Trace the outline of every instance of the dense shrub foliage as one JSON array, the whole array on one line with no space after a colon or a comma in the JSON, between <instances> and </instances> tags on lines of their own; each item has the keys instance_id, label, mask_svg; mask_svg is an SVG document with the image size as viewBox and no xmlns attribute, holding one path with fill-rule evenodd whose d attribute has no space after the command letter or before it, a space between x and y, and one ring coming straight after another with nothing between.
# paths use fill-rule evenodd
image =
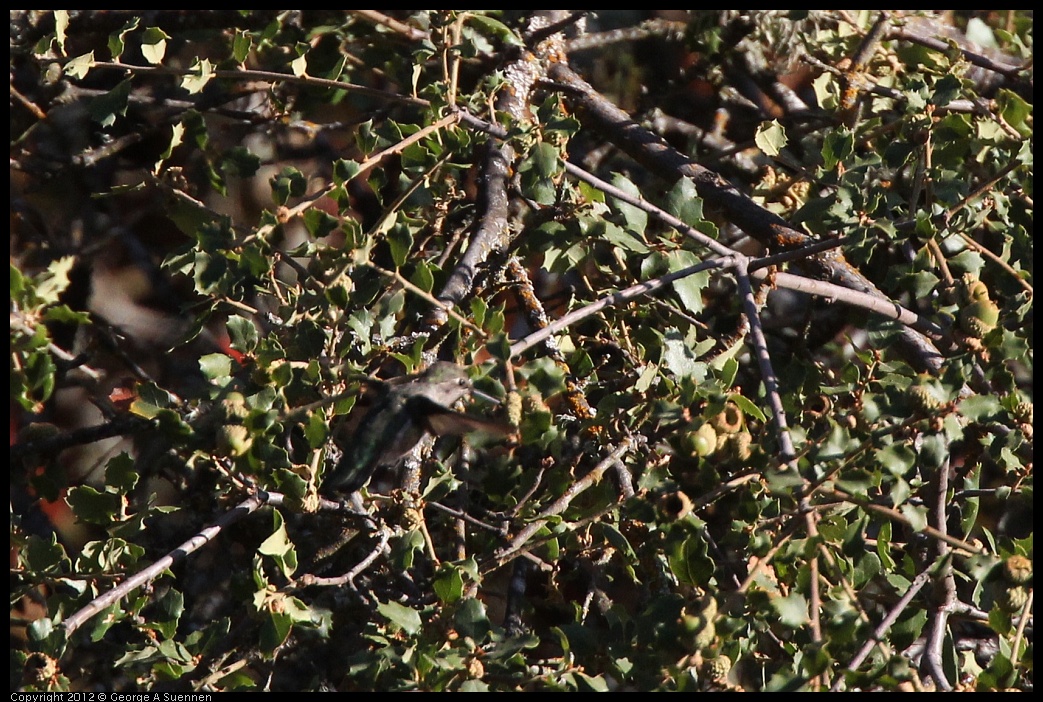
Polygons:
<instances>
[{"instance_id":1,"label":"dense shrub foliage","mask_svg":"<svg viewBox=\"0 0 1043 702\"><path fill-rule=\"evenodd\" d=\"M790 12L166 11L11 11L12 689L101 691L348 690L1032 690L1032 13Z\"/></svg>"}]
</instances>

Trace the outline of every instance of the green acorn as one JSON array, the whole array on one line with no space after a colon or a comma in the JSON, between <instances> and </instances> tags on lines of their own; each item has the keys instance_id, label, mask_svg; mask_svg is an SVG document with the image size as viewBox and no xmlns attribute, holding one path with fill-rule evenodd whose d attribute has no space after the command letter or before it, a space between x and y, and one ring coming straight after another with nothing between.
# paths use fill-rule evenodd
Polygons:
<instances>
[{"instance_id":1,"label":"green acorn","mask_svg":"<svg viewBox=\"0 0 1043 702\"><path fill-rule=\"evenodd\" d=\"M1032 561L1025 556L1015 555L1007 558L1004 563L1003 570L1006 580L1017 585L1023 585L1029 582L1032 578Z\"/></svg>"},{"instance_id":2,"label":"green acorn","mask_svg":"<svg viewBox=\"0 0 1043 702\"><path fill-rule=\"evenodd\" d=\"M717 447L717 433L712 425L707 423L702 425L693 433L692 444L694 449L699 456L704 457L714 452Z\"/></svg>"},{"instance_id":3,"label":"green acorn","mask_svg":"<svg viewBox=\"0 0 1043 702\"><path fill-rule=\"evenodd\" d=\"M681 433L672 435L669 440L672 445L681 457L707 456L715 451L718 445L718 435L710 424L703 424L693 430L694 425L689 425Z\"/></svg>"},{"instance_id":4,"label":"green acorn","mask_svg":"<svg viewBox=\"0 0 1043 702\"><path fill-rule=\"evenodd\" d=\"M252 439L247 428L240 425L222 425L217 432L216 443L217 454L236 458L246 453L252 445Z\"/></svg>"},{"instance_id":5,"label":"green acorn","mask_svg":"<svg viewBox=\"0 0 1043 702\"><path fill-rule=\"evenodd\" d=\"M960 282L963 302L969 303L989 299L989 292L987 286L980 280L972 274L969 273L964 275Z\"/></svg>"},{"instance_id":6,"label":"green acorn","mask_svg":"<svg viewBox=\"0 0 1043 702\"><path fill-rule=\"evenodd\" d=\"M709 647L714 641L716 634L714 622L705 617L686 614L681 617L680 622L683 643L692 650L699 650Z\"/></svg>"},{"instance_id":7,"label":"green acorn","mask_svg":"<svg viewBox=\"0 0 1043 702\"><path fill-rule=\"evenodd\" d=\"M60 432L59 428L53 424L45 422L32 422L22 429L19 438L19 442L29 443L51 439L57 436Z\"/></svg>"},{"instance_id":8,"label":"green acorn","mask_svg":"<svg viewBox=\"0 0 1043 702\"><path fill-rule=\"evenodd\" d=\"M999 308L995 303L986 298L972 302L961 310L959 318L961 328L969 337L981 339L996 327L999 316Z\"/></svg>"}]
</instances>

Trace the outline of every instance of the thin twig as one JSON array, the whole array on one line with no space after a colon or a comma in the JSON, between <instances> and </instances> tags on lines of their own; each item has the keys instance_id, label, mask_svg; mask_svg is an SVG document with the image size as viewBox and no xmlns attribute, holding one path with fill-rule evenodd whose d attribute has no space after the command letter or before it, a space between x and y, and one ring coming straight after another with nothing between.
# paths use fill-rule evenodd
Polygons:
<instances>
[{"instance_id":1,"label":"thin twig","mask_svg":"<svg viewBox=\"0 0 1043 702\"><path fill-rule=\"evenodd\" d=\"M842 490L835 488L831 490L822 490L821 494L833 497L860 506L869 511L877 513L902 524L931 538L941 540L968 555L984 555L985 551L982 546L972 544L940 532L932 526L925 526L921 528L915 527L911 521L900 512L891 508L873 503L864 498L850 494Z\"/></svg>"},{"instance_id":2,"label":"thin twig","mask_svg":"<svg viewBox=\"0 0 1043 702\"><path fill-rule=\"evenodd\" d=\"M1010 63L998 60L970 49L971 43L962 33L942 31L944 26L927 18L909 17L901 24L888 31L888 39L898 39L913 42L934 50L945 53L951 50L950 40L957 43L963 58L972 64L997 73L1009 79L1021 79L1020 73L1032 64L1018 63L1014 57L995 52Z\"/></svg>"},{"instance_id":3,"label":"thin twig","mask_svg":"<svg viewBox=\"0 0 1043 702\"><path fill-rule=\"evenodd\" d=\"M401 35L405 38L411 41L423 41L429 37L428 33L403 23L376 10L350 10L349 12L354 15L373 23L387 28Z\"/></svg>"},{"instance_id":4,"label":"thin twig","mask_svg":"<svg viewBox=\"0 0 1043 702\"><path fill-rule=\"evenodd\" d=\"M350 570L342 575L333 577L322 577L309 574L304 575L294 584L294 588L311 586L330 587L340 587L346 585L355 590L354 580L358 575L376 560L379 556L388 551L389 533L387 529L378 529L378 542L363 559Z\"/></svg>"},{"instance_id":5,"label":"thin twig","mask_svg":"<svg viewBox=\"0 0 1043 702\"><path fill-rule=\"evenodd\" d=\"M516 357L551 336L579 321L597 313L610 306L621 304L656 291L677 280L705 270L728 267L734 265L735 257L728 256L709 260L629 287L606 296L581 308L568 313L546 327L535 331L511 345L509 358Z\"/></svg>"},{"instance_id":6,"label":"thin twig","mask_svg":"<svg viewBox=\"0 0 1043 702\"><path fill-rule=\"evenodd\" d=\"M297 76L292 74L246 69L219 69L212 72L213 78L241 81L259 81L273 83L285 83L347 91L395 102L405 103L420 107L430 107L430 102L419 98L351 83L308 76ZM142 66L117 62L96 61L91 64L90 69L121 70L139 74L158 74L162 75L187 76L196 75L191 69L178 69L167 66Z\"/></svg>"},{"instance_id":7,"label":"thin twig","mask_svg":"<svg viewBox=\"0 0 1043 702\"><path fill-rule=\"evenodd\" d=\"M873 631L869 639L859 650L846 667L847 671L854 672L868 656L875 644L883 641L886 633L919 592L932 578L932 569L927 569L914 579L907 590L891 610ZM844 680L844 676L838 676L829 690L833 692L839 691Z\"/></svg>"},{"instance_id":8,"label":"thin twig","mask_svg":"<svg viewBox=\"0 0 1043 702\"><path fill-rule=\"evenodd\" d=\"M938 325L888 299L831 283L784 272L769 273L758 272L753 274L755 278L772 280L777 287L782 287L842 302L866 309L887 318L892 319L933 339L945 339L945 332Z\"/></svg>"},{"instance_id":9,"label":"thin twig","mask_svg":"<svg viewBox=\"0 0 1043 702\"><path fill-rule=\"evenodd\" d=\"M737 259L733 267L739 287L746 316L749 322L751 339L753 343L754 352L765 388L767 399L772 411L783 463L788 464L796 460L796 454L788 426L779 390L778 381L773 369L751 284L748 271L748 259Z\"/></svg>"},{"instance_id":10,"label":"thin twig","mask_svg":"<svg viewBox=\"0 0 1043 702\"><path fill-rule=\"evenodd\" d=\"M485 332L479 327L457 312L452 306L412 283L398 272L385 269L374 263L367 261L360 264L393 279L407 290L420 297L456 321L462 326L474 332L482 339L486 338Z\"/></svg>"},{"instance_id":11,"label":"thin twig","mask_svg":"<svg viewBox=\"0 0 1043 702\"><path fill-rule=\"evenodd\" d=\"M162 575L170 567L215 539L221 531L267 504L277 506L282 503L283 498L282 494L259 491L222 516L212 525L204 529L172 551L146 568L131 576L120 585L97 597L84 607L67 618L62 624L66 637L71 636L78 628L111 605L143 585Z\"/></svg>"},{"instance_id":12,"label":"thin twig","mask_svg":"<svg viewBox=\"0 0 1043 702\"><path fill-rule=\"evenodd\" d=\"M575 498L591 487L599 483L606 471L622 458L624 454L633 447L634 439L627 437L589 472L582 478L572 483L563 494L523 527L507 545L500 548L493 555L488 565L492 567L499 567L517 555L524 549L525 545L546 523L549 518L563 513Z\"/></svg>"}]
</instances>

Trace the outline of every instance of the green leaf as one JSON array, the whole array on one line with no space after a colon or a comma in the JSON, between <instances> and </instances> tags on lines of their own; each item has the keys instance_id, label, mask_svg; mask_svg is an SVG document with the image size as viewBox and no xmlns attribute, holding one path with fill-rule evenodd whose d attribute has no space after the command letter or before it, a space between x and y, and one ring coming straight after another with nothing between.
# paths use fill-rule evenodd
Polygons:
<instances>
[{"instance_id":1,"label":"green leaf","mask_svg":"<svg viewBox=\"0 0 1043 702\"><path fill-rule=\"evenodd\" d=\"M451 564L443 564L433 583L433 588L436 594L442 602L449 604L457 601L462 597L464 581L460 570Z\"/></svg>"},{"instance_id":2,"label":"green leaf","mask_svg":"<svg viewBox=\"0 0 1043 702\"><path fill-rule=\"evenodd\" d=\"M408 225L401 224L397 224L389 229L386 236L393 260L396 266L400 268L406 264L413 246L413 236Z\"/></svg>"},{"instance_id":3,"label":"green leaf","mask_svg":"<svg viewBox=\"0 0 1043 702\"><path fill-rule=\"evenodd\" d=\"M710 280L710 271L703 271L672 281L671 286L686 309L693 314L699 314L704 310L703 292ZM702 260L692 252L678 249L671 251L667 254L667 263L668 271L672 273L696 265Z\"/></svg>"},{"instance_id":4,"label":"green leaf","mask_svg":"<svg viewBox=\"0 0 1043 702\"><path fill-rule=\"evenodd\" d=\"M1000 114L1006 123L1024 136L1031 136L1032 132L1031 116L1033 110L1032 105L1027 102L1019 95L1007 89L999 89L995 99L1000 109Z\"/></svg>"},{"instance_id":5,"label":"green leaf","mask_svg":"<svg viewBox=\"0 0 1043 702\"><path fill-rule=\"evenodd\" d=\"M69 25L69 15L67 10L53 10L55 29L55 38L59 48L61 55L65 56L65 49L66 31Z\"/></svg>"},{"instance_id":6,"label":"green leaf","mask_svg":"<svg viewBox=\"0 0 1043 702\"><path fill-rule=\"evenodd\" d=\"M131 82L128 78L106 93L90 99L87 105L87 113L95 121L103 127L107 127L114 124L117 116L124 116L128 107L131 88Z\"/></svg>"},{"instance_id":7,"label":"green leaf","mask_svg":"<svg viewBox=\"0 0 1043 702\"><path fill-rule=\"evenodd\" d=\"M786 135L785 129L776 119L769 122L765 122L760 125L756 131L754 139L757 146L767 155L771 157L777 156L788 143L788 139Z\"/></svg>"},{"instance_id":8,"label":"green leaf","mask_svg":"<svg viewBox=\"0 0 1043 702\"><path fill-rule=\"evenodd\" d=\"M69 275L76 262L76 258L72 256L65 256L51 262L45 271L34 280L37 298L44 304L50 304L57 303L60 296L68 287L70 283Z\"/></svg>"},{"instance_id":9,"label":"green leaf","mask_svg":"<svg viewBox=\"0 0 1043 702\"><path fill-rule=\"evenodd\" d=\"M232 364L231 359L227 354L219 353L203 355L199 360L199 365L204 377L210 380L230 376Z\"/></svg>"},{"instance_id":10,"label":"green leaf","mask_svg":"<svg viewBox=\"0 0 1043 702\"><path fill-rule=\"evenodd\" d=\"M253 41L251 35L246 30L236 30L233 37L232 46L232 55L235 61L240 64L244 63L252 48Z\"/></svg>"},{"instance_id":11,"label":"green leaf","mask_svg":"<svg viewBox=\"0 0 1043 702\"><path fill-rule=\"evenodd\" d=\"M687 538L674 549L668 559L669 567L679 581L687 585L705 586L713 574L713 562L707 555L706 540L699 536L692 536Z\"/></svg>"},{"instance_id":12,"label":"green leaf","mask_svg":"<svg viewBox=\"0 0 1043 702\"><path fill-rule=\"evenodd\" d=\"M950 455L949 442L944 434L931 432L922 436L922 442L919 453L920 457L920 468L925 469L932 470L940 468Z\"/></svg>"},{"instance_id":13,"label":"green leaf","mask_svg":"<svg viewBox=\"0 0 1043 702\"><path fill-rule=\"evenodd\" d=\"M279 205L285 205L290 198L302 197L306 193L307 179L297 168L288 166L270 180L274 202Z\"/></svg>"},{"instance_id":14,"label":"green leaf","mask_svg":"<svg viewBox=\"0 0 1043 702\"><path fill-rule=\"evenodd\" d=\"M171 37L162 30L155 27L150 27L145 29L141 49L143 57L151 64L156 65L161 64L165 55L166 47L166 43Z\"/></svg>"},{"instance_id":15,"label":"green leaf","mask_svg":"<svg viewBox=\"0 0 1043 702\"><path fill-rule=\"evenodd\" d=\"M923 506L915 506L907 503L900 507L900 512L908 521L911 527L916 531L921 531L928 526L927 513L927 508Z\"/></svg>"},{"instance_id":16,"label":"green leaf","mask_svg":"<svg viewBox=\"0 0 1043 702\"><path fill-rule=\"evenodd\" d=\"M135 461L124 451L108 460L105 472L105 485L119 494L126 495L130 493L137 483L140 476L139 468L135 465Z\"/></svg>"},{"instance_id":17,"label":"green leaf","mask_svg":"<svg viewBox=\"0 0 1043 702\"><path fill-rule=\"evenodd\" d=\"M318 208L313 207L307 210L304 214L302 218L307 229L310 235L315 238L322 238L327 236L339 227L339 220Z\"/></svg>"},{"instance_id":18,"label":"green leaf","mask_svg":"<svg viewBox=\"0 0 1043 702\"><path fill-rule=\"evenodd\" d=\"M39 573L58 572L70 565L68 557L62 545L57 542L57 533L51 532L48 540L38 535L30 535L23 550L19 552L20 557L28 568Z\"/></svg>"},{"instance_id":19,"label":"green leaf","mask_svg":"<svg viewBox=\"0 0 1043 702\"><path fill-rule=\"evenodd\" d=\"M983 423L996 419L999 415L1003 408L999 399L993 395L970 395L959 402L957 409L961 415L974 422Z\"/></svg>"},{"instance_id":20,"label":"green leaf","mask_svg":"<svg viewBox=\"0 0 1043 702\"><path fill-rule=\"evenodd\" d=\"M251 321L238 315L234 315L228 318L226 325L229 334L231 347L235 350L245 354L252 354L256 349L259 342L259 333L255 324Z\"/></svg>"},{"instance_id":21,"label":"green leaf","mask_svg":"<svg viewBox=\"0 0 1043 702\"><path fill-rule=\"evenodd\" d=\"M615 247L641 254L648 253L649 249L645 243L629 232L610 222L602 220L595 223L591 230L590 234L610 243Z\"/></svg>"},{"instance_id":22,"label":"green leaf","mask_svg":"<svg viewBox=\"0 0 1043 702\"><path fill-rule=\"evenodd\" d=\"M629 230L638 235L643 235L647 224L648 214L643 210L617 198L610 197L609 201L613 209L622 215ZM640 189L626 177L617 173L612 178L612 185L630 195L637 198L641 198Z\"/></svg>"},{"instance_id":23,"label":"green leaf","mask_svg":"<svg viewBox=\"0 0 1043 702\"><path fill-rule=\"evenodd\" d=\"M875 450L874 454L880 465L892 475L897 477L905 475L915 465L916 453L906 443L895 443L884 448Z\"/></svg>"},{"instance_id":24,"label":"green leaf","mask_svg":"<svg viewBox=\"0 0 1043 702\"><path fill-rule=\"evenodd\" d=\"M293 618L284 613L271 611L266 609L261 614L264 618L262 624L258 644L262 651L270 655L286 641L293 628Z\"/></svg>"},{"instance_id":25,"label":"green leaf","mask_svg":"<svg viewBox=\"0 0 1043 702\"><path fill-rule=\"evenodd\" d=\"M243 178L248 178L255 175L261 165L261 159L244 146L234 146L221 156L220 169L225 175Z\"/></svg>"},{"instance_id":26,"label":"green leaf","mask_svg":"<svg viewBox=\"0 0 1043 702\"><path fill-rule=\"evenodd\" d=\"M704 380L708 371L707 365L699 361L696 353L679 331L675 329L668 329L664 338L661 363L678 378L690 377L697 384Z\"/></svg>"},{"instance_id":27,"label":"green leaf","mask_svg":"<svg viewBox=\"0 0 1043 702\"><path fill-rule=\"evenodd\" d=\"M736 393L730 393L727 398L738 406L746 416L752 417L758 421L763 423L767 421L767 417L758 406L742 394Z\"/></svg>"},{"instance_id":28,"label":"green leaf","mask_svg":"<svg viewBox=\"0 0 1043 702\"><path fill-rule=\"evenodd\" d=\"M189 69L190 72L183 77L180 85L191 94L199 93L214 76L214 67L208 59L197 59Z\"/></svg>"},{"instance_id":29,"label":"green leaf","mask_svg":"<svg viewBox=\"0 0 1043 702\"><path fill-rule=\"evenodd\" d=\"M822 152L824 170L833 171L838 164L850 157L854 149L854 135L845 127L837 127L827 133L823 141Z\"/></svg>"},{"instance_id":30,"label":"green leaf","mask_svg":"<svg viewBox=\"0 0 1043 702\"><path fill-rule=\"evenodd\" d=\"M339 159L333 163L333 180L336 185L341 185L355 177L360 172L361 168L359 163L352 160Z\"/></svg>"},{"instance_id":31,"label":"green leaf","mask_svg":"<svg viewBox=\"0 0 1043 702\"><path fill-rule=\"evenodd\" d=\"M389 602L385 603L378 603L377 607L377 611L394 626L408 635L416 634L422 627L422 620L419 612L415 610L395 602Z\"/></svg>"},{"instance_id":32,"label":"green leaf","mask_svg":"<svg viewBox=\"0 0 1043 702\"><path fill-rule=\"evenodd\" d=\"M94 52L92 51L75 58L65 64L64 68L64 72L71 77L81 80L85 78L90 68L95 65Z\"/></svg>"},{"instance_id":33,"label":"green leaf","mask_svg":"<svg viewBox=\"0 0 1043 702\"><path fill-rule=\"evenodd\" d=\"M68 502L77 518L85 523L108 526L115 520L120 511L121 499L119 495L109 492L100 492L93 487L84 485L70 489L67 498Z\"/></svg>"},{"instance_id":34,"label":"green leaf","mask_svg":"<svg viewBox=\"0 0 1043 702\"><path fill-rule=\"evenodd\" d=\"M934 92L929 99L929 103L936 105L946 105L958 97L963 93L963 86L959 78L950 73L943 76L938 80L934 87Z\"/></svg>"},{"instance_id":35,"label":"green leaf","mask_svg":"<svg viewBox=\"0 0 1043 702\"><path fill-rule=\"evenodd\" d=\"M777 613L780 623L792 629L797 629L805 625L810 619L809 615L808 604L804 597L797 593L784 597L772 597L770 601L772 607Z\"/></svg>"},{"instance_id":36,"label":"green leaf","mask_svg":"<svg viewBox=\"0 0 1043 702\"><path fill-rule=\"evenodd\" d=\"M483 641L492 628L484 603L476 598L469 598L460 602L454 615L454 624L460 634L470 637L476 641Z\"/></svg>"},{"instance_id":37,"label":"green leaf","mask_svg":"<svg viewBox=\"0 0 1043 702\"><path fill-rule=\"evenodd\" d=\"M125 48L125 39L126 35L138 27L140 20L138 17L134 17L126 22L121 29L109 36L108 42L108 46L113 61L119 61Z\"/></svg>"},{"instance_id":38,"label":"green leaf","mask_svg":"<svg viewBox=\"0 0 1043 702\"><path fill-rule=\"evenodd\" d=\"M295 546L290 539L281 515L276 509L272 511L274 526L274 532L258 546L258 553L272 558L285 576L290 577L297 568L297 559Z\"/></svg>"},{"instance_id":39,"label":"green leaf","mask_svg":"<svg viewBox=\"0 0 1043 702\"><path fill-rule=\"evenodd\" d=\"M695 184L688 178L681 178L674 185L666 196L666 210L670 213L690 226L695 227L703 222L703 200L698 196Z\"/></svg>"},{"instance_id":40,"label":"green leaf","mask_svg":"<svg viewBox=\"0 0 1043 702\"><path fill-rule=\"evenodd\" d=\"M517 46L524 45L521 40L509 27L498 20L488 16L479 14L468 14L467 20L470 24L478 26L481 30L494 36L508 45Z\"/></svg>"}]
</instances>

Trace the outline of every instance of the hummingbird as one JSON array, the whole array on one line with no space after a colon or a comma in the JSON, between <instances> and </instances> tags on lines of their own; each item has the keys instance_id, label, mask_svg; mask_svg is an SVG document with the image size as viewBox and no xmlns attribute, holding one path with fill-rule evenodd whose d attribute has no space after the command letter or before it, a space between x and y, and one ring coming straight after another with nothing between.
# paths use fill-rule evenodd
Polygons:
<instances>
[{"instance_id":1,"label":"hummingbird","mask_svg":"<svg viewBox=\"0 0 1043 702\"><path fill-rule=\"evenodd\" d=\"M362 419L337 465L324 481L322 489L347 494L355 492L366 484L378 468L395 464L407 454L428 434L460 436L477 430L505 436L510 430L505 425L452 410L452 405L472 393L487 396L475 390L463 368L450 362L438 361L421 373L395 380L377 382L380 394L374 405Z\"/></svg>"}]
</instances>

